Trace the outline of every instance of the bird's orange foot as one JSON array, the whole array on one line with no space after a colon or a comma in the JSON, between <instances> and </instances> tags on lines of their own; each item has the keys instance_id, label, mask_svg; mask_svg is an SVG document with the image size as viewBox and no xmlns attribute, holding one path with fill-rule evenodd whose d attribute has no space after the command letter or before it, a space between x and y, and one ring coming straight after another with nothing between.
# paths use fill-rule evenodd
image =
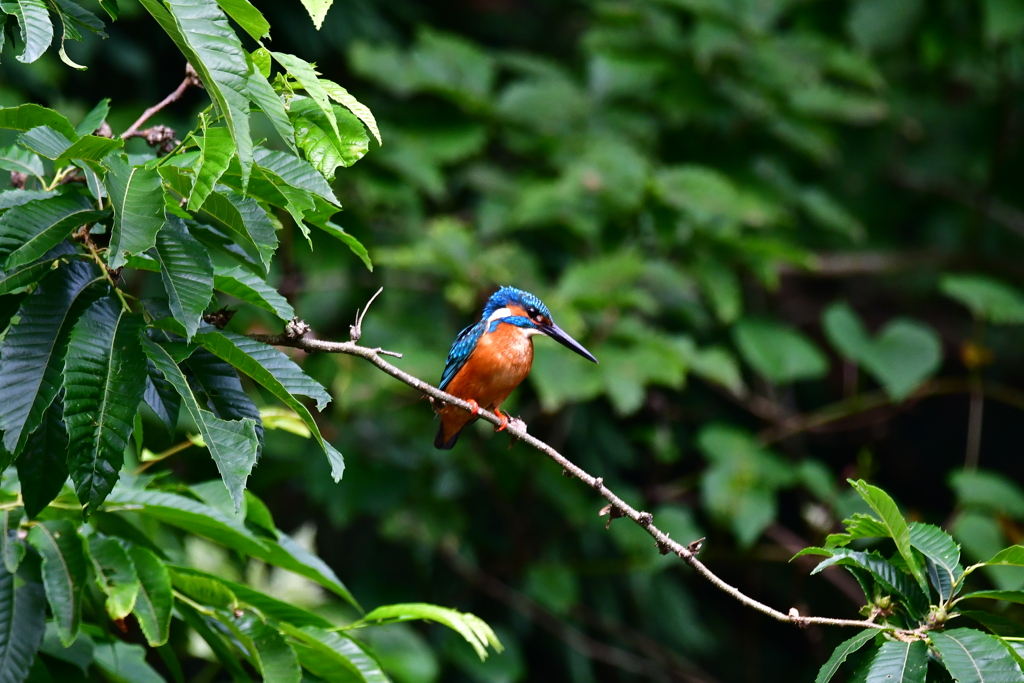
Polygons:
<instances>
[{"instance_id":1,"label":"bird's orange foot","mask_svg":"<svg viewBox=\"0 0 1024 683\"><path fill-rule=\"evenodd\" d=\"M500 420L500 424L495 428L494 432L499 432L503 431L508 428L509 422L509 416L501 412L496 408L494 411Z\"/></svg>"},{"instance_id":2,"label":"bird's orange foot","mask_svg":"<svg viewBox=\"0 0 1024 683\"><path fill-rule=\"evenodd\" d=\"M471 407L471 415L477 415L480 410L479 404L475 400L471 399L467 399L466 401Z\"/></svg>"}]
</instances>

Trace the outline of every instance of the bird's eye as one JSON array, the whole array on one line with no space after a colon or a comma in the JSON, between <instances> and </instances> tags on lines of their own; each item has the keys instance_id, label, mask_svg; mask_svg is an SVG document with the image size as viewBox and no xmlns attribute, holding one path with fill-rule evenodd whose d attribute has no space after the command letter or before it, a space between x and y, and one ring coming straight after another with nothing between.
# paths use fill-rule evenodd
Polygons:
<instances>
[{"instance_id":1,"label":"bird's eye","mask_svg":"<svg viewBox=\"0 0 1024 683\"><path fill-rule=\"evenodd\" d=\"M537 308L533 306L529 306L526 310L527 315L531 318L535 318L538 316L538 312Z\"/></svg>"}]
</instances>

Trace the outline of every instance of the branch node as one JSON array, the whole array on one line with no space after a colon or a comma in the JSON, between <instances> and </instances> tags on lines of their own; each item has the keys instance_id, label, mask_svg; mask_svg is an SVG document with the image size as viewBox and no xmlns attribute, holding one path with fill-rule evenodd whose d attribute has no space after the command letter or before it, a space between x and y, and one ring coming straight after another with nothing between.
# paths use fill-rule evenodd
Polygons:
<instances>
[{"instance_id":1,"label":"branch node","mask_svg":"<svg viewBox=\"0 0 1024 683\"><path fill-rule=\"evenodd\" d=\"M603 488L603 477L598 477L593 480L592 487L599 491Z\"/></svg>"},{"instance_id":2,"label":"branch node","mask_svg":"<svg viewBox=\"0 0 1024 683\"><path fill-rule=\"evenodd\" d=\"M562 476L568 477L572 477L573 475L568 469L563 467L562 472Z\"/></svg>"},{"instance_id":3,"label":"branch node","mask_svg":"<svg viewBox=\"0 0 1024 683\"><path fill-rule=\"evenodd\" d=\"M661 555L665 555L669 553L670 549L668 543L664 541L658 540L656 542L656 546L658 550ZM668 538L670 534L665 533L666 538Z\"/></svg>"},{"instance_id":4,"label":"branch node","mask_svg":"<svg viewBox=\"0 0 1024 683\"><path fill-rule=\"evenodd\" d=\"M606 529L609 529L612 520L626 516L623 512L612 504L610 503L603 507L599 512L599 516L603 516L607 515L608 519L606 523Z\"/></svg>"},{"instance_id":5,"label":"branch node","mask_svg":"<svg viewBox=\"0 0 1024 683\"><path fill-rule=\"evenodd\" d=\"M355 343L360 340L362 333L362 324L366 313L373 302L383 291L383 287L380 287L374 295L369 300L363 309L357 309L357 312L354 324L350 326L350 341ZM378 353L381 351L378 348Z\"/></svg>"},{"instance_id":6,"label":"branch node","mask_svg":"<svg viewBox=\"0 0 1024 683\"><path fill-rule=\"evenodd\" d=\"M203 316L203 321L220 329L224 329L233 317L236 312L225 307Z\"/></svg>"},{"instance_id":7,"label":"branch node","mask_svg":"<svg viewBox=\"0 0 1024 683\"><path fill-rule=\"evenodd\" d=\"M806 628L809 624L808 618L801 615L796 607L791 607L788 612L788 615L791 621L801 628Z\"/></svg>"},{"instance_id":8,"label":"branch node","mask_svg":"<svg viewBox=\"0 0 1024 683\"><path fill-rule=\"evenodd\" d=\"M646 527L650 526L653 522L653 515L650 513L645 511L641 511L638 516L637 521L641 526Z\"/></svg>"},{"instance_id":9,"label":"branch node","mask_svg":"<svg viewBox=\"0 0 1024 683\"><path fill-rule=\"evenodd\" d=\"M309 325L303 321L297 318L294 318L286 324L284 330L284 336L290 340L295 340L303 338L311 329Z\"/></svg>"},{"instance_id":10,"label":"branch node","mask_svg":"<svg viewBox=\"0 0 1024 683\"><path fill-rule=\"evenodd\" d=\"M703 537L688 544L687 549L691 555L696 556L700 551L706 538Z\"/></svg>"}]
</instances>

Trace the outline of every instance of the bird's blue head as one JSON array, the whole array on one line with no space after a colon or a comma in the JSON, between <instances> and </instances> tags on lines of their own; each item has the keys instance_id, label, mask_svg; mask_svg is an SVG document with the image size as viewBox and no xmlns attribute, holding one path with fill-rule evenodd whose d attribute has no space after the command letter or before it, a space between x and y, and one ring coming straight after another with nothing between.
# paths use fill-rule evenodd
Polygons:
<instances>
[{"instance_id":1,"label":"bird's blue head","mask_svg":"<svg viewBox=\"0 0 1024 683\"><path fill-rule=\"evenodd\" d=\"M482 322L489 323L489 331L500 323L505 323L548 336L591 361L597 363L597 359L587 350L553 322L549 309L539 298L528 292L509 286L499 288L489 299L482 314Z\"/></svg>"}]
</instances>

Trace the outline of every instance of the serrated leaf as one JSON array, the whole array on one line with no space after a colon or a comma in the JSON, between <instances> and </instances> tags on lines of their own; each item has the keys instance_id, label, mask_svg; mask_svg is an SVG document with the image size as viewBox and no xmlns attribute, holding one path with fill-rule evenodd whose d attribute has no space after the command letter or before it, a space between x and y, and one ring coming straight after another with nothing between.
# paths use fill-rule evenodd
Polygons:
<instances>
[{"instance_id":1,"label":"serrated leaf","mask_svg":"<svg viewBox=\"0 0 1024 683\"><path fill-rule=\"evenodd\" d=\"M318 31L321 28L326 14L332 5L334 0L301 0L302 3L313 22L314 26Z\"/></svg>"},{"instance_id":2,"label":"serrated leaf","mask_svg":"<svg viewBox=\"0 0 1024 683\"><path fill-rule=\"evenodd\" d=\"M71 144L71 140L63 134L46 126L38 126L27 131L18 137L18 143L26 148L52 160L60 156Z\"/></svg>"},{"instance_id":3,"label":"serrated leaf","mask_svg":"<svg viewBox=\"0 0 1024 683\"><path fill-rule=\"evenodd\" d=\"M265 37L269 37L270 25L259 10L254 7L248 0L216 0L223 11L242 27L253 39L258 41Z\"/></svg>"},{"instance_id":4,"label":"serrated leaf","mask_svg":"<svg viewBox=\"0 0 1024 683\"><path fill-rule=\"evenodd\" d=\"M102 124L106 119L109 112L110 98L101 99L94 108L87 113L75 128L75 132L79 135L88 135L93 133L100 128Z\"/></svg>"},{"instance_id":5,"label":"serrated leaf","mask_svg":"<svg viewBox=\"0 0 1024 683\"><path fill-rule=\"evenodd\" d=\"M0 150L0 169L15 172L25 173L26 175L33 176L39 181L40 185L44 184L43 176L44 170L40 157L19 145L14 145ZM9 199L20 194L34 192L39 195L30 199L38 199L56 195L55 191L46 192L23 190L11 190L1 193L5 200L0 203L0 207L7 208L16 204L8 204Z\"/></svg>"},{"instance_id":6,"label":"serrated leaf","mask_svg":"<svg viewBox=\"0 0 1024 683\"><path fill-rule=\"evenodd\" d=\"M953 594L953 588L959 581L963 573L963 568L960 564L960 547L951 536L936 526L916 522L909 525L911 545L925 556L928 573L944 604Z\"/></svg>"},{"instance_id":7,"label":"serrated leaf","mask_svg":"<svg viewBox=\"0 0 1024 683\"><path fill-rule=\"evenodd\" d=\"M7 255L3 265L5 270L17 269L41 257L69 236L74 228L94 222L105 216L106 212L95 210L82 195L68 194L28 202L22 205L12 208L0 215L0 257Z\"/></svg>"},{"instance_id":8,"label":"serrated leaf","mask_svg":"<svg viewBox=\"0 0 1024 683\"><path fill-rule=\"evenodd\" d=\"M250 613L238 621L238 628L251 640L255 650L254 662L263 678L265 683L299 683L302 677L297 654L277 630Z\"/></svg>"},{"instance_id":9,"label":"serrated leaf","mask_svg":"<svg viewBox=\"0 0 1024 683\"><path fill-rule=\"evenodd\" d=\"M859 650L877 635L872 629L866 629L837 646L828 659L820 669L815 679L815 683L828 683L848 657Z\"/></svg>"},{"instance_id":10,"label":"serrated leaf","mask_svg":"<svg viewBox=\"0 0 1024 683\"><path fill-rule=\"evenodd\" d=\"M147 368L146 387L143 400L151 408L167 429L169 433L173 435L177 425L178 416L180 411L181 401L180 397L171 385L166 380L152 361L147 358Z\"/></svg>"},{"instance_id":11,"label":"serrated leaf","mask_svg":"<svg viewBox=\"0 0 1024 683\"><path fill-rule=\"evenodd\" d=\"M368 151L369 137L361 121L347 110L338 106L333 106L333 124L310 98L294 97L290 104L289 115L295 127L296 142L305 154L308 161L323 175L328 179L333 179L335 170L339 166L348 167L363 157Z\"/></svg>"},{"instance_id":12,"label":"serrated leaf","mask_svg":"<svg viewBox=\"0 0 1024 683\"><path fill-rule=\"evenodd\" d=\"M829 551L832 556L818 564L810 574L816 574L833 565L857 567L868 571L887 593L901 597L914 613L921 615L927 612L929 602L926 593L906 574L875 552L870 553L840 548Z\"/></svg>"},{"instance_id":13,"label":"serrated leaf","mask_svg":"<svg viewBox=\"0 0 1024 683\"><path fill-rule=\"evenodd\" d=\"M57 196L57 190L51 190L47 191L41 190L6 190L0 193L0 210L5 209L9 209L36 201L38 199L47 199ZM1 163L0 168L4 168Z\"/></svg>"},{"instance_id":14,"label":"serrated leaf","mask_svg":"<svg viewBox=\"0 0 1024 683\"><path fill-rule=\"evenodd\" d=\"M205 310L213 297L213 266L205 247L189 233L183 221L174 216L168 220L157 234L156 257L160 264L161 274L172 315L185 327L187 339L191 339L198 328Z\"/></svg>"},{"instance_id":15,"label":"serrated leaf","mask_svg":"<svg viewBox=\"0 0 1024 683\"><path fill-rule=\"evenodd\" d=\"M249 74L246 55L237 36L215 0L165 0L165 4L174 18L182 42L186 44L194 59L189 60L226 123L235 142L236 151L241 167L244 187L251 170L253 145L250 133L247 83Z\"/></svg>"},{"instance_id":16,"label":"serrated leaf","mask_svg":"<svg viewBox=\"0 0 1024 683\"><path fill-rule=\"evenodd\" d=\"M61 133L70 139L74 139L78 137L75 130L66 117L51 109L32 103L27 103L12 107L0 108L0 128L24 131L43 125L47 126Z\"/></svg>"},{"instance_id":17,"label":"serrated leaf","mask_svg":"<svg viewBox=\"0 0 1024 683\"><path fill-rule=\"evenodd\" d=\"M187 208L190 212L199 210L222 176L227 169L234 155L234 146L230 132L227 128L220 127L204 128L204 136L193 137L200 149L200 156L195 172L195 178L189 198Z\"/></svg>"},{"instance_id":18,"label":"serrated leaf","mask_svg":"<svg viewBox=\"0 0 1024 683\"><path fill-rule=\"evenodd\" d=\"M957 601L958 602L962 600L980 598L1010 602L1018 604L1024 604L1024 591L1018 590L984 590L977 591L960 596Z\"/></svg>"},{"instance_id":19,"label":"serrated leaf","mask_svg":"<svg viewBox=\"0 0 1024 683\"><path fill-rule=\"evenodd\" d=\"M379 607L365 616L362 621L367 622L386 620L391 621L426 620L435 621L448 627L460 634L474 649L482 661L487 657L487 646L494 647L499 653L503 648L491 629L484 624L486 630L480 628L482 621L470 614L435 605L420 603L408 603ZM474 617L468 623L466 617Z\"/></svg>"},{"instance_id":20,"label":"serrated leaf","mask_svg":"<svg viewBox=\"0 0 1024 683\"><path fill-rule=\"evenodd\" d=\"M883 643L872 659L867 675L867 683L924 683L927 669L927 647L922 640L912 642L890 641Z\"/></svg>"},{"instance_id":21,"label":"serrated leaf","mask_svg":"<svg viewBox=\"0 0 1024 683\"><path fill-rule=\"evenodd\" d=\"M45 631L45 600L43 587L38 583L26 582L16 588L15 576L0 564L0 663L0 683L21 683L26 680Z\"/></svg>"},{"instance_id":22,"label":"serrated leaf","mask_svg":"<svg viewBox=\"0 0 1024 683\"><path fill-rule=\"evenodd\" d=\"M294 136L294 128L289 118L282 99L267 80L269 73L269 53L262 48L253 53L254 59L254 65L248 76L248 92L250 100L260 108L270 121L274 128L291 150L297 152ZM255 63L255 56L262 51L266 56L267 74L261 73L262 67Z\"/></svg>"},{"instance_id":23,"label":"serrated leaf","mask_svg":"<svg viewBox=\"0 0 1024 683\"><path fill-rule=\"evenodd\" d=\"M1024 545L1015 545L1004 549L983 564L987 566L1024 566Z\"/></svg>"},{"instance_id":24,"label":"serrated leaf","mask_svg":"<svg viewBox=\"0 0 1024 683\"><path fill-rule=\"evenodd\" d=\"M131 546L128 552L138 578L140 587L133 611L150 647L156 647L166 643L168 638L173 606L173 599L171 579L168 571L161 560L152 551L140 546Z\"/></svg>"},{"instance_id":25,"label":"serrated leaf","mask_svg":"<svg viewBox=\"0 0 1024 683\"><path fill-rule=\"evenodd\" d=\"M214 267L214 289L228 294L248 303L255 305L276 315L283 320L288 321L295 317L294 310L284 297L266 283L266 281L240 266L235 266L228 268Z\"/></svg>"},{"instance_id":26,"label":"serrated leaf","mask_svg":"<svg viewBox=\"0 0 1024 683\"><path fill-rule=\"evenodd\" d=\"M310 63L292 54L272 52L269 53L306 92L322 113L330 128L338 136L339 132L335 118L335 114L326 91L320 82L318 74Z\"/></svg>"},{"instance_id":27,"label":"serrated leaf","mask_svg":"<svg viewBox=\"0 0 1024 683\"><path fill-rule=\"evenodd\" d=\"M375 119L369 108L362 104L344 88L333 81L321 79L321 84L331 99L345 107L364 123L376 139L379 145L382 145L382 139Z\"/></svg>"},{"instance_id":28,"label":"serrated leaf","mask_svg":"<svg viewBox=\"0 0 1024 683\"><path fill-rule=\"evenodd\" d=\"M58 397L48 408L39 427L30 436L22 453L16 463L24 504L25 514L30 518L35 518L60 492L68 476L68 463L69 439L66 427L62 401Z\"/></svg>"},{"instance_id":29,"label":"serrated leaf","mask_svg":"<svg viewBox=\"0 0 1024 683\"><path fill-rule=\"evenodd\" d=\"M112 295L93 303L79 319L72 331L65 362L65 414L70 440L68 468L86 515L99 506L117 482L134 424L134 419L145 390L145 376L140 372L145 362L139 336L145 324L142 316L125 311Z\"/></svg>"},{"instance_id":30,"label":"serrated leaf","mask_svg":"<svg viewBox=\"0 0 1024 683\"><path fill-rule=\"evenodd\" d=\"M239 603L238 598L234 593L219 577L188 568L169 566L168 568L174 589L183 593L202 605L233 610L238 609Z\"/></svg>"},{"instance_id":31,"label":"serrated leaf","mask_svg":"<svg viewBox=\"0 0 1024 683\"><path fill-rule=\"evenodd\" d=\"M17 18L24 50L15 58L24 63L32 63L42 56L50 45L53 37L53 28L46 5L42 0L10 0L4 4L3 10Z\"/></svg>"},{"instance_id":32,"label":"serrated leaf","mask_svg":"<svg viewBox=\"0 0 1024 683\"><path fill-rule=\"evenodd\" d=\"M886 527L904 561L923 592L927 594L928 586L921 563L912 550L910 533L909 528L898 507L889 495L879 488L872 486L861 480L856 481L848 480L851 485L878 516L880 520Z\"/></svg>"},{"instance_id":33,"label":"serrated leaf","mask_svg":"<svg viewBox=\"0 0 1024 683\"><path fill-rule=\"evenodd\" d=\"M183 364L188 373L189 384L198 395L205 398L206 407L220 419L237 421L249 418L255 423L255 432L258 442L257 459L261 453L264 435L264 430L259 410L243 388L237 371L229 364L223 361L205 349L200 348L195 350Z\"/></svg>"},{"instance_id":34,"label":"serrated leaf","mask_svg":"<svg viewBox=\"0 0 1024 683\"><path fill-rule=\"evenodd\" d=\"M182 397L182 403L197 426L235 503L236 510L240 508L246 481L257 459L259 444L255 429L256 421L249 418L238 421L229 421L218 418L208 411L201 409L184 376L171 355L162 347L146 338L142 342L147 355Z\"/></svg>"},{"instance_id":35,"label":"serrated leaf","mask_svg":"<svg viewBox=\"0 0 1024 683\"><path fill-rule=\"evenodd\" d=\"M12 453L20 453L28 436L41 422L43 414L55 398L62 381L63 362L70 328L83 307L91 302L91 294L86 294L88 286L98 279L92 265L84 262L72 262L62 266L45 278L19 308L20 321L8 331L0 347L0 365L5 369L0 375L0 394L5 398L0 403L0 430L4 430L4 447Z\"/></svg>"},{"instance_id":36,"label":"serrated leaf","mask_svg":"<svg viewBox=\"0 0 1024 683\"><path fill-rule=\"evenodd\" d=\"M111 155L104 160L103 165L107 171L104 182L114 211L114 221L108 255L108 264L112 269L125 265L127 255L141 254L155 246L157 233L164 223L164 196L159 173L154 169L147 169L144 165L130 166L124 155Z\"/></svg>"},{"instance_id":37,"label":"serrated leaf","mask_svg":"<svg viewBox=\"0 0 1024 683\"><path fill-rule=\"evenodd\" d=\"M316 223L317 226L326 232L347 245L353 253L362 261L369 271L373 272L373 265L367 250L359 240L334 223L328 221L325 223Z\"/></svg>"},{"instance_id":38,"label":"serrated leaf","mask_svg":"<svg viewBox=\"0 0 1024 683\"><path fill-rule=\"evenodd\" d=\"M283 623L282 630L296 641L296 649L304 667L315 674L329 677L340 670L347 671L367 683L388 683L389 680L377 662L370 656L353 640L341 634L313 626L298 627Z\"/></svg>"},{"instance_id":39,"label":"serrated leaf","mask_svg":"<svg viewBox=\"0 0 1024 683\"><path fill-rule=\"evenodd\" d=\"M857 539L866 538L889 538L888 528L872 516L861 513L856 513L842 522L846 527L846 532L841 534L830 534L826 539L825 548L842 547Z\"/></svg>"},{"instance_id":40,"label":"serrated leaf","mask_svg":"<svg viewBox=\"0 0 1024 683\"><path fill-rule=\"evenodd\" d=\"M61 519L39 522L30 529L27 540L39 553L42 558L42 575L47 599L56 622L61 643L68 648L77 636L81 618L83 595L87 574L86 560L81 538L70 521Z\"/></svg>"},{"instance_id":41,"label":"serrated leaf","mask_svg":"<svg viewBox=\"0 0 1024 683\"><path fill-rule=\"evenodd\" d=\"M116 487L107 500L103 508L109 511L130 510L203 537L246 555L264 553L266 549L256 536L240 522L212 507L181 495L155 490L134 490L123 487Z\"/></svg>"},{"instance_id":42,"label":"serrated leaf","mask_svg":"<svg viewBox=\"0 0 1024 683\"><path fill-rule=\"evenodd\" d=\"M88 537L88 546L97 584L106 597L105 604L106 610L111 619L115 620L127 617L133 610L140 591L139 577L133 564L120 539L95 535Z\"/></svg>"},{"instance_id":43,"label":"serrated leaf","mask_svg":"<svg viewBox=\"0 0 1024 683\"><path fill-rule=\"evenodd\" d=\"M341 456L321 435L315 421L307 409L293 394L305 395L315 399L320 410L332 399L320 384L310 378L284 354L267 345L233 333L217 331L197 334L195 339L212 353L241 371L263 386L301 416L332 462L332 474L338 482L343 472L343 461L339 461Z\"/></svg>"},{"instance_id":44,"label":"serrated leaf","mask_svg":"<svg viewBox=\"0 0 1024 683\"><path fill-rule=\"evenodd\" d=\"M940 632L933 632L929 634L933 646L940 655L943 665L952 677L960 683L1018 683L1024 678L1024 674L1012 656L995 637L973 629L962 628Z\"/></svg>"},{"instance_id":45,"label":"serrated leaf","mask_svg":"<svg viewBox=\"0 0 1024 683\"><path fill-rule=\"evenodd\" d=\"M989 321L995 324L1024 324L1024 295L1019 290L997 280L981 275L947 275L940 281L940 288L943 293L967 307L976 318Z\"/></svg>"},{"instance_id":46,"label":"serrated leaf","mask_svg":"<svg viewBox=\"0 0 1024 683\"><path fill-rule=\"evenodd\" d=\"M816 345L801 333L793 328L765 320L742 320L733 327L734 341L746 361L765 379L776 384L783 384L795 381L820 378L828 371L828 361Z\"/></svg>"},{"instance_id":47,"label":"serrated leaf","mask_svg":"<svg viewBox=\"0 0 1024 683\"><path fill-rule=\"evenodd\" d=\"M296 156L283 152L258 148L255 153L255 160L256 164L276 177L278 184L283 183L293 188L318 196L340 208L340 203L331 188L322 175L315 170L310 163Z\"/></svg>"}]
</instances>

